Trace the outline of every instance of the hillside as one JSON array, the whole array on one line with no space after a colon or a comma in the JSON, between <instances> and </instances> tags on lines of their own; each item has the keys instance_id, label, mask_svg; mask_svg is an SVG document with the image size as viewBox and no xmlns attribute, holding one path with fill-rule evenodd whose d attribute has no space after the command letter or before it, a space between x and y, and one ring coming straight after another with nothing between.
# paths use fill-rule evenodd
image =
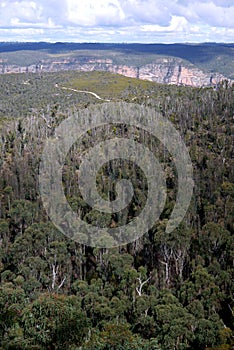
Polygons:
<instances>
[{"instance_id":1,"label":"hillside","mask_svg":"<svg viewBox=\"0 0 234 350\"><path fill-rule=\"evenodd\" d=\"M234 64L233 45L229 44L173 44L169 45L155 44L89 44L57 43L53 44L45 43L0 43L0 73L39 72L49 72L67 70L94 71L92 70L107 71L122 74L126 76L163 83L180 85L201 86L211 86L216 84L225 79L233 79Z\"/></svg>"},{"instance_id":2,"label":"hillside","mask_svg":"<svg viewBox=\"0 0 234 350\"><path fill-rule=\"evenodd\" d=\"M96 72L65 71L60 72L37 74L33 73L23 74L16 74L0 75L0 118L16 118L41 112L42 110L45 114L45 111L55 105L64 112L73 106L80 107L92 103L96 103L100 102L93 96L89 94L76 92L63 89L63 87L91 91L99 95L104 99L111 99L112 101L125 100L130 100L143 97L147 94L151 95L157 92L159 84L132 78L128 78L118 74L114 74L106 72Z\"/></svg>"},{"instance_id":3,"label":"hillside","mask_svg":"<svg viewBox=\"0 0 234 350\"><path fill-rule=\"evenodd\" d=\"M123 350L233 350L234 286L233 282L234 222L234 166L233 143L234 86L225 82L215 87L199 88L155 83L108 72L87 72L69 71L40 73L0 74L0 349L5 350ZM152 163L142 168L131 159L115 158L101 165L98 161L103 154L102 147L96 153L99 169L96 175L96 188L102 199L114 202L117 196L117 184L124 179L131 180L134 194L127 206L115 213L100 211L86 202L79 187L80 168L85 156L99 144L113 140L128 139L148 149L158 161L165 176L166 190L166 201L159 217L145 234L120 246L111 247L111 230L133 222L135 217L141 214L148 200L150 180L146 174ZM81 126L88 120L95 121L104 113L106 123L87 130L68 150L61 171L61 181L66 199L71 209L85 224L103 229L97 245L81 243L62 233L48 216L39 183L40 166L46 141L51 140L51 147L62 139L57 127L73 116ZM177 159L164 142L165 134L161 141L148 130L135 125L109 122L112 115L119 115L123 108L127 116L134 117L137 111L150 112L147 116L154 118L159 112L163 120L170 122L183 139L192 161L194 187L190 204L185 216L177 228L169 233L166 228L176 204L179 187L179 174L177 168ZM52 158L45 176L56 166L57 159ZM66 134L68 141L72 131L75 135L77 129L69 128ZM65 225L68 218L62 215L59 219ZM81 231L89 236L92 244L92 232ZM141 156L143 163L149 158ZM51 188L56 187L51 180Z\"/></svg>"}]
</instances>

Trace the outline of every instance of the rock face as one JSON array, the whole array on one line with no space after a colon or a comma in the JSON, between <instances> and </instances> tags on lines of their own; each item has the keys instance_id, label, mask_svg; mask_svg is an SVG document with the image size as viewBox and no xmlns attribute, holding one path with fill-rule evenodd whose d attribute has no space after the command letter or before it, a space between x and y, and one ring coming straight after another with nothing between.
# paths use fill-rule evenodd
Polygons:
<instances>
[{"instance_id":1,"label":"rock face","mask_svg":"<svg viewBox=\"0 0 234 350\"><path fill-rule=\"evenodd\" d=\"M212 75L204 72L191 64L192 65L185 66L182 60L181 61L171 58L167 58L156 61L158 62L149 64L139 67L134 67L123 65L122 66L110 65L107 70L116 73L122 74L129 77L133 77L156 82L161 83L181 85L185 85L197 87L202 86L209 86L214 85L225 79L223 75L216 73Z\"/></svg>"},{"instance_id":2,"label":"rock face","mask_svg":"<svg viewBox=\"0 0 234 350\"><path fill-rule=\"evenodd\" d=\"M122 65L120 64L115 64L112 59L82 58L76 58L72 57L54 61L52 60L42 60L39 64L35 65L26 66L8 65L7 62L0 62L0 74L11 73L36 72L50 72L64 70L68 70L91 71L95 70L100 71L106 71L121 74L125 76L161 83L192 86L196 87L205 86L210 86L215 85L226 78L222 74L216 73L212 74L201 70L194 65L183 60L171 57L163 57L157 58L151 63L142 65L137 67L129 64Z\"/></svg>"}]
</instances>

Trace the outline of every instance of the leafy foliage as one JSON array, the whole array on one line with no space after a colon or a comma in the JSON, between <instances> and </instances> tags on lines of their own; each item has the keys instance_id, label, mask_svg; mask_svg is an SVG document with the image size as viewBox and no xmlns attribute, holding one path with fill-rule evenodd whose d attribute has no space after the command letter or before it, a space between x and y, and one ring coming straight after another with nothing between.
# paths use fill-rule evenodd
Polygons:
<instances>
[{"instance_id":1,"label":"leafy foliage","mask_svg":"<svg viewBox=\"0 0 234 350\"><path fill-rule=\"evenodd\" d=\"M131 81L130 87L128 78L101 74L56 73L40 76L11 75L1 80L1 103L0 150L0 348L5 349L19 349L122 350L172 350L192 349L201 350L230 350L233 346L233 214L234 210L233 117L233 86L224 83L215 89L196 89ZM155 151L159 160L163 162L167 181L167 201L160 219L150 231L138 240L125 246L109 249L97 249L81 245L63 236L50 222L43 209L38 190L38 169L44 141L53 134L55 127L74 110L82 111L88 104L95 101L93 97L57 90L56 83L90 89L89 80L97 85L106 79L106 84L102 91L104 98L113 97L108 85L117 86L118 99L138 103L155 108L172 121L185 140L193 162L195 187L192 201L185 219L175 231L169 234L164 231L175 201L177 186L175 166L171 157L158 142L139 130L110 125L108 131L101 128L86 134L80 143L75 144L67 155L63 172L64 191L73 210L88 222L97 222L114 227L129 220L140 211L146 197L147 187L143 172L131 164L114 162L99 171L97 187L107 198L114 179L130 177L136 189L133 202L126 211L114 216L105 216L93 210L84 202L77 185L77 169L85 147L109 136L132 136ZM30 78L29 86L21 83Z\"/></svg>"}]
</instances>

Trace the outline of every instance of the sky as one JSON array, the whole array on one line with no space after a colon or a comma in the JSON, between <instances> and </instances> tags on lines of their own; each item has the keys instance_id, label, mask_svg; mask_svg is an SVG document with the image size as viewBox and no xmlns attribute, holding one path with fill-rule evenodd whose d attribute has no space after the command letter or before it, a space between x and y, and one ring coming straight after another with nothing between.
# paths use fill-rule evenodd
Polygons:
<instances>
[{"instance_id":1,"label":"sky","mask_svg":"<svg viewBox=\"0 0 234 350\"><path fill-rule=\"evenodd\" d=\"M16 0L0 0L0 41L42 41L55 42L59 41L74 42L111 42L126 43L130 42L149 43L208 42L234 42L234 0Z\"/></svg>"}]
</instances>

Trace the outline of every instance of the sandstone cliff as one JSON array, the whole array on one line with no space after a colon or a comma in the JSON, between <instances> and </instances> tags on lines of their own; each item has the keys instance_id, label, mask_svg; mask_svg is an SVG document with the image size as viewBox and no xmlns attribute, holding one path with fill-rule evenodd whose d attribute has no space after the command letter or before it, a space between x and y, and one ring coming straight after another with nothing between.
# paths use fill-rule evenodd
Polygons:
<instances>
[{"instance_id":1,"label":"sandstone cliff","mask_svg":"<svg viewBox=\"0 0 234 350\"><path fill-rule=\"evenodd\" d=\"M94 71L92 70L107 71L120 74L128 77L132 77L156 82L170 84L185 85L197 87L202 86L212 86L227 78L225 78L221 73L212 73L205 72L188 62L181 59L170 57L160 57L155 59L152 63L135 66L129 64L116 64L112 59L88 58L81 58L67 57L66 59L48 60L42 60L37 65L23 66L11 65L6 61L0 61L0 73L12 73L35 72L48 72L64 70Z\"/></svg>"}]
</instances>

